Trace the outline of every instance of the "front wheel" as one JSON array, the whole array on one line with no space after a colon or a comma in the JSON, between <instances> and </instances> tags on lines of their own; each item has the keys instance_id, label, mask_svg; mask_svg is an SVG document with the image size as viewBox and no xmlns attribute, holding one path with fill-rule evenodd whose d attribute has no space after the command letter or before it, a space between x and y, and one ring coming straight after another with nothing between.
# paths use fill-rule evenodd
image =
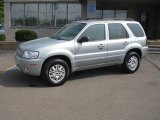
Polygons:
<instances>
[{"instance_id":1,"label":"front wheel","mask_svg":"<svg viewBox=\"0 0 160 120\"><path fill-rule=\"evenodd\" d=\"M60 59L52 59L54 60L49 60L45 65L43 69L43 74L42 72L43 78L43 79L48 81L48 83L52 86L58 86L63 85L66 81L70 73L70 70L68 65L64 60Z\"/></svg>"},{"instance_id":2,"label":"front wheel","mask_svg":"<svg viewBox=\"0 0 160 120\"><path fill-rule=\"evenodd\" d=\"M140 65L140 56L135 52L131 52L127 54L124 61L122 65L122 67L125 72L130 74L136 72L138 69Z\"/></svg>"}]
</instances>

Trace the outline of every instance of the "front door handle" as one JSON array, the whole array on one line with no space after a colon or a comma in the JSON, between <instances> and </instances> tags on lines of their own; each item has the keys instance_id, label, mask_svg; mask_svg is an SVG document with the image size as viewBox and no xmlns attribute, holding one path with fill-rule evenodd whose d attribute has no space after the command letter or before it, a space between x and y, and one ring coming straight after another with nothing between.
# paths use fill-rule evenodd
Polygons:
<instances>
[{"instance_id":1,"label":"front door handle","mask_svg":"<svg viewBox=\"0 0 160 120\"><path fill-rule=\"evenodd\" d=\"M104 46L105 45L102 44L98 45L99 50L103 50Z\"/></svg>"}]
</instances>

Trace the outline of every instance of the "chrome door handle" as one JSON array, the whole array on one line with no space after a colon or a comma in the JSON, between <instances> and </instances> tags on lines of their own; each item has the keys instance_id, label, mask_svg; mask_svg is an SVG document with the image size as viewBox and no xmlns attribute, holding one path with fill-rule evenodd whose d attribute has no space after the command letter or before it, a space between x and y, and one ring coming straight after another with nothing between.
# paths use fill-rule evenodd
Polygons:
<instances>
[{"instance_id":1,"label":"chrome door handle","mask_svg":"<svg viewBox=\"0 0 160 120\"><path fill-rule=\"evenodd\" d=\"M123 44L123 45L127 45L128 43L126 40Z\"/></svg>"}]
</instances>

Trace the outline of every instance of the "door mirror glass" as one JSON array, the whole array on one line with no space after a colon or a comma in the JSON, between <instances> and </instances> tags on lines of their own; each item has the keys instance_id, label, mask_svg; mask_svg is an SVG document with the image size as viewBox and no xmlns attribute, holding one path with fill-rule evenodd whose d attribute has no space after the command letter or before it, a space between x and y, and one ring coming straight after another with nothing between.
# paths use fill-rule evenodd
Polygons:
<instances>
[{"instance_id":1,"label":"door mirror glass","mask_svg":"<svg viewBox=\"0 0 160 120\"><path fill-rule=\"evenodd\" d=\"M89 40L89 38L87 37L83 37L79 39L78 42L79 43L88 42Z\"/></svg>"}]
</instances>

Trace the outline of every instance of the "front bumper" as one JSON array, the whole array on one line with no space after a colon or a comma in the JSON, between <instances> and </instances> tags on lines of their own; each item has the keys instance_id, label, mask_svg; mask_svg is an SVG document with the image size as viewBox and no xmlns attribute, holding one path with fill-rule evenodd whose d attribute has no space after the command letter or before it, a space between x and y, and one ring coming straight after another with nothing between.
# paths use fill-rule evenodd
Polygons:
<instances>
[{"instance_id":1,"label":"front bumper","mask_svg":"<svg viewBox=\"0 0 160 120\"><path fill-rule=\"evenodd\" d=\"M15 62L18 68L23 72L30 75L36 76L40 76L42 67L42 65L44 61L43 59L29 59L21 58L16 55L15 58Z\"/></svg>"},{"instance_id":2,"label":"front bumper","mask_svg":"<svg viewBox=\"0 0 160 120\"><path fill-rule=\"evenodd\" d=\"M148 48L149 50L148 46L144 47L143 46L142 53L142 57L145 57L148 53Z\"/></svg>"}]
</instances>

